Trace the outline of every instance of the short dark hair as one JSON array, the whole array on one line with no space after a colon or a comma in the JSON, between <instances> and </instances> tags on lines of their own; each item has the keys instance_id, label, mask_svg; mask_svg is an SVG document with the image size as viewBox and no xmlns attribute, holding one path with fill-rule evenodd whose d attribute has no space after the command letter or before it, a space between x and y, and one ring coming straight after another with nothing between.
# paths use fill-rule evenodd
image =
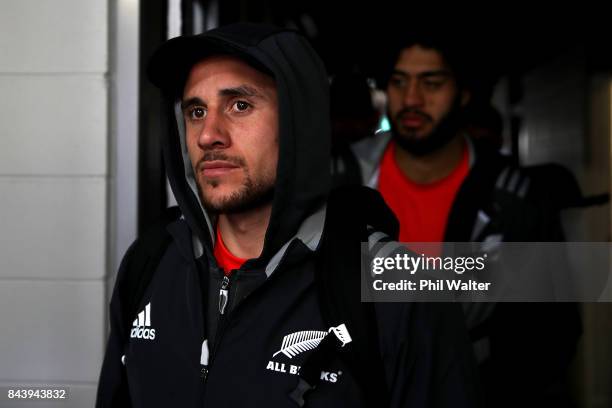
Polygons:
<instances>
[{"instance_id":1,"label":"short dark hair","mask_svg":"<svg viewBox=\"0 0 612 408\"><path fill-rule=\"evenodd\" d=\"M400 54L402 50L415 46L420 46L426 49L431 49L439 52L451 70L460 89L472 89L475 78L475 68L473 64L475 56L466 41L438 31L430 31L420 29L416 30L408 30L393 37L388 44L388 48L385 59L385 67L380 85L385 88Z\"/></svg>"}]
</instances>

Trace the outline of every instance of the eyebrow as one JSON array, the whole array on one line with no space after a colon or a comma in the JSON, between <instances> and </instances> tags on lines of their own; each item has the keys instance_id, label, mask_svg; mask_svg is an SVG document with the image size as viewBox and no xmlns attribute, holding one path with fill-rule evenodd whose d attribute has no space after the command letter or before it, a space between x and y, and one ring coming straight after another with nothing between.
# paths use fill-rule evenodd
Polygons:
<instances>
[{"instance_id":1,"label":"eyebrow","mask_svg":"<svg viewBox=\"0 0 612 408\"><path fill-rule=\"evenodd\" d=\"M218 95L226 97L264 97L256 88L246 85L241 85L241 86L229 88L225 88L218 91ZM181 109L185 110L186 109L193 106L204 106L205 104L203 100L198 97L193 97L185 100L181 102Z\"/></svg>"},{"instance_id":2,"label":"eyebrow","mask_svg":"<svg viewBox=\"0 0 612 408\"><path fill-rule=\"evenodd\" d=\"M417 77L422 78L441 77L439 76L447 77L451 77L453 76L452 72L448 70L443 69L441 70L436 70L426 71L418 74ZM392 75L399 75L405 77L411 76L410 75L410 74L403 71L397 70L393 70Z\"/></svg>"},{"instance_id":3,"label":"eyebrow","mask_svg":"<svg viewBox=\"0 0 612 408\"><path fill-rule=\"evenodd\" d=\"M181 109L184 110L189 108L193 106L200 106L204 105L204 104L203 100L197 97L192 97L181 102Z\"/></svg>"},{"instance_id":4,"label":"eyebrow","mask_svg":"<svg viewBox=\"0 0 612 408\"><path fill-rule=\"evenodd\" d=\"M260 92L256 88L246 85L242 85L237 87L231 88L222 89L218 92L220 96L240 96L259 97L261 96Z\"/></svg>"}]
</instances>

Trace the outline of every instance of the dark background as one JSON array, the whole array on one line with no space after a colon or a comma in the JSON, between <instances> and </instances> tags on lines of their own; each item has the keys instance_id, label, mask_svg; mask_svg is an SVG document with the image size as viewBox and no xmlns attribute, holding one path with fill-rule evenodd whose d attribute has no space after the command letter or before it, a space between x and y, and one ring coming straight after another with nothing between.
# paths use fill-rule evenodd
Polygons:
<instances>
[{"instance_id":1,"label":"dark background","mask_svg":"<svg viewBox=\"0 0 612 408\"><path fill-rule=\"evenodd\" d=\"M474 100L489 101L494 85L502 77L509 83L508 98L511 105L520 106L524 93L522 79L525 74L568 50L579 48L583 50L587 75L612 71L612 32L605 7L571 3L567 5L553 4L544 6L534 3L501 2L486 6L462 6L420 2L380 0L360 3L331 1L231 0L210 1L204 0L182 0L182 34L198 33L208 27L194 27L194 7L199 6L206 14L211 7L216 9L218 26L240 21L263 22L297 29L307 36L323 60L331 76L339 72L356 71L380 83L380 76L391 51L393 42L405 32L415 29L450 38L461 52L474 75ZM140 232L161 214L167 203L164 171L160 152L160 141L167 124L157 90L149 84L144 73L146 62L152 53L167 37L167 22L168 0L141 1L141 42L139 204L139 228ZM508 120L511 136L511 153L518 162L518 137L521 125L521 117L512 117Z\"/></svg>"}]
</instances>

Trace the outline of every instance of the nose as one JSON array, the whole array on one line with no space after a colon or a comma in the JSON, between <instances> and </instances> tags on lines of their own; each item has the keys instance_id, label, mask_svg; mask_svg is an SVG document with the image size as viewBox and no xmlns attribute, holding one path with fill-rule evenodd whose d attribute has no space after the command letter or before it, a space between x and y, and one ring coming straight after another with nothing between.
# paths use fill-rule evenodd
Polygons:
<instances>
[{"instance_id":1,"label":"nose","mask_svg":"<svg viewBox=\"0 0 612 408\"><path fill-rule=\"evenodd\" d=\"M204 150L223 149L229 147L231 144L231 139L229 133L227 120L223 116L223 114L210 109L206 115L198 137L198 146Z\"/></svg>"},{"instance_id":2,"label":"nose","mask_svg":"<svg viewBox=\"0 0 612 408\"><path fill-rule=\"evenodd\" d=\"M413 80L408 82L404 89L403 96L403 103L405 107L422 107L424 104L424 97L419 81Z\"/></svg>"}]
</instances>

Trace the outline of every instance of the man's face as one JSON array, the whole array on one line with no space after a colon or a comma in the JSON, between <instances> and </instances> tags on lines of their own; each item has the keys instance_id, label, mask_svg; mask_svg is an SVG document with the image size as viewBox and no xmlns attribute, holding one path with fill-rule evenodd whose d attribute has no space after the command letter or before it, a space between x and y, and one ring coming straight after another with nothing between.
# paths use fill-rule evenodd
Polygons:
<instances>
[{"instance_id":1,"label":"man's face","mask_svg":"<svg viewBox=\"0 0 612 408\"><path fill-rule=\"evenodd\" d=\"M444 140L449 140L453 135L445 134L449 127L447 122L460 105L467 103L467 95L460 95L454 76L441 54L437 50L424 48L418 45L414 45L401 51L396 62L387 87L388 105L388 114L393 127L394 135L400 145L424 154L444 144Z\"/></svg>"},{"instance_id":2,"label":"man's face","mask_svg":"<svg viewBox=\"0 0 612 408\"><path fill-rule=\"evenodd\" d=\"M276 178L276 170L278 159L278 106L276 86L274 79L255 69L239 59L227 56L214 56L201 61L192 68L183 91L182 106L186 129L186 142L191 163L195 174L200 196L206 208L216 213L233 213L247 210L267 202L271 199Z\"/></svg>"}]
</instances>

